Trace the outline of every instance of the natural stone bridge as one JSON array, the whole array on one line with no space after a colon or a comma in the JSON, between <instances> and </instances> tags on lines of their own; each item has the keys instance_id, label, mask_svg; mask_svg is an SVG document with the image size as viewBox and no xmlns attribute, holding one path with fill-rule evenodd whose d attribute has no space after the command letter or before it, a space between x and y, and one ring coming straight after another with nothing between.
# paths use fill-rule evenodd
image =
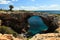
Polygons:
<instances>
[{"instance_id":1,"label":"natural stone bridge","mask_svg":"<svg viewBox=\"0 0 60 40\"><path fill-rule=\"evenodd\" d=\"M16 32L21 33L21 32L24 32L28 30L28 22L27 21L28 18L30 18L31 16L36 15L40 16L43 20L46 25L49 27L48 30L46 32L53 32L56 28L58 28L57 24L51 22L53 21L53 17L50 17L48 16L48 18L46 18L44 16L41 16L41 14L40 13L10 13L9 15L8 13L5 14L4 13L0 13L0 19L2 22L1 22L1 27L2 25L11 27L12 29L15 30ZM21 29L24 29L24 30ZM24 31L24 30L26 30Z\"/></svg>"}]
</instances>

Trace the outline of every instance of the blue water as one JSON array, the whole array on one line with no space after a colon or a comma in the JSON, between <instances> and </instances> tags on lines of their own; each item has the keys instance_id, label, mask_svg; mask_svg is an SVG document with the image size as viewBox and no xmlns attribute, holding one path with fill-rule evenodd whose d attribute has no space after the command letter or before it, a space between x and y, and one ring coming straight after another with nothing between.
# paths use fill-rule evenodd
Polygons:
<instances>
[{"instance_id":1,"label":"blue water","mask_svg":"<svg viewBox=\"0 0 60 40\"><path fill-rule=\"evenodd\" d=\"M30 27L28 31L32 33L33 34L42 33L40 32L45 31L49 28L48 27L43 21L41 18L42 17L37 16L33 16L28 19L28 24L29 22Z\"/></svg>"},{"instance_id":2,"label":"blue water","mask_svg":"<svg viewBox=\"0 0 60 40\"><path fill-rule=\"evenodd\" d=\"M34 12L46 12L50 14L60 14L60 10L38 10Z\"/></svg>"}]
</instances>

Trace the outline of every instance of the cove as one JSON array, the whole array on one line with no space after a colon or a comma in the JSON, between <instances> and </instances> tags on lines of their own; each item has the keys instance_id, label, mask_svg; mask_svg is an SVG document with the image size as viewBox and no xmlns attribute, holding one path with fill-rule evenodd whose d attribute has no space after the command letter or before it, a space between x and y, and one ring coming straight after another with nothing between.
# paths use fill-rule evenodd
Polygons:
<instances>
[{"instance_id":1,"label":"cove","mask_svg":"<svg viewBox=\"0 0 60 40\"><path fill-rule=\"evenodd\" d=\"M42 33L42 31L46 31L48 28L49 27L45 24L40 16L33 16L28 19L28 23L30 26L29 30L27 31L29 32L33 35L38 33Z\"/></svg>"}]
</instances>

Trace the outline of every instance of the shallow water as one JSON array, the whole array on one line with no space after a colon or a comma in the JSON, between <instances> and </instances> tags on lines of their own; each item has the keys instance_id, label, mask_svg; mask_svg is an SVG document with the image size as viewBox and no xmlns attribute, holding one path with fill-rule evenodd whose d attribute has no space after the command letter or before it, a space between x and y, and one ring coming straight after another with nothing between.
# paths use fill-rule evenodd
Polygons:
<instances>
[{"instance_id":1,"label":"shallow water","mask_svg":"<svg viewBox=\"0 0 60 40\"><path fill-rule=\"evenodd\" d=\"M43 21L41 17L37 16L33 16L28 19L28 24L29 22L30 27L28 31L32 33L32 34L41 33L42 31L46 31L48 28L48 27Z\"/></svg>"}]
</instances>

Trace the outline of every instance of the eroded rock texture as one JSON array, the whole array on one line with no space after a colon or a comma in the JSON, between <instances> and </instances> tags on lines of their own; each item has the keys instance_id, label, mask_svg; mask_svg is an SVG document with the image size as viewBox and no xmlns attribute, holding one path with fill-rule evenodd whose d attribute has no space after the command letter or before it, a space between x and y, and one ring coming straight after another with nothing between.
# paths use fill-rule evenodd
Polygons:
<instances>
[{"instance_id":1,"label":"eroded rock texture","mask_svg":"<svg viewBox=\"0 0 60 40\"><path fill-rule=\"evenodd\" d=\"M19 38L15 37L11 34L0 34L0 40L27 40L27 38L21 37Z\"/></svg>"},{"instance_id":2,"label":"eroded rock texture","mask_svg":"<svg viewBox=\"0 0 60 40\"><path fill-rule=\"evenodd\" d=\"M8 14L9 13L5 14L0 14L0 20L2 20L2 25L11 27L12 29L18 33L25 32L28 30L28 24L27 19L32 16L34 15L31 13L25 13L13 14L14 13ZM46 25L49 27L47 31L45 33L56 31L54 30L57 28L59 27L55 24L57 23L53 23L53 17L48 17L46 18L42 16L41 17ZM24 30L25 31L22 30L23 28ZM44 33L44 32L43 31L43 33Z\"/></svg>"},{"instance_id":3,"label":"eroded rock texture","mask_svg":"<svg viewBox=\"0 0 60 40\"><path fill-rule=\"evenodd\" d=\"M45 34L37 34L30 39L28 40L60 40L60 33L49 33Z\"/></svg>"}]
</instances>

